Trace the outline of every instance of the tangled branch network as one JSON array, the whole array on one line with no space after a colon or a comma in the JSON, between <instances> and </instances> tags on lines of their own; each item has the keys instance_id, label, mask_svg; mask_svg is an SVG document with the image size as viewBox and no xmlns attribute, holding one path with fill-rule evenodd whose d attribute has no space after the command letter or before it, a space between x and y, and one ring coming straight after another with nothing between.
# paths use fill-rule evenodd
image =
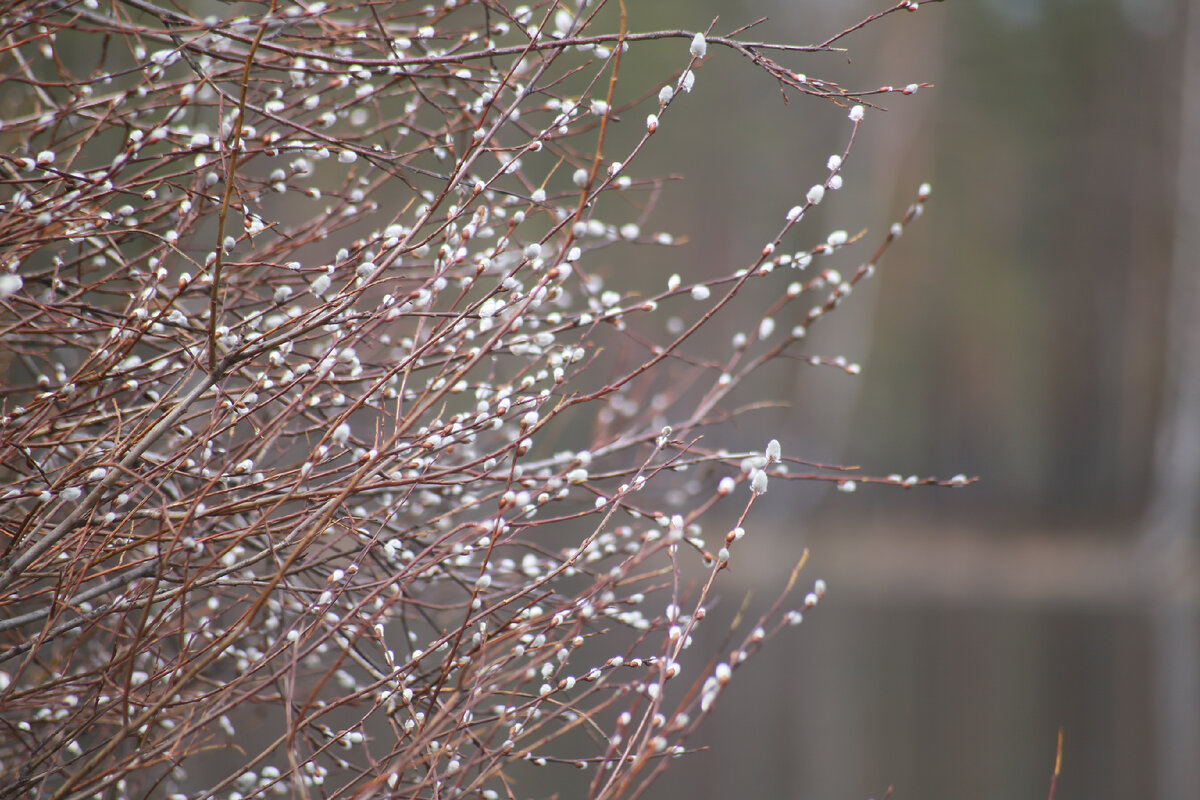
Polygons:
<instances>
[{"instance_id":1,"label":"tangled branch network","mask_svg":"<svg viewBox=\"0 0 1200 800\"><path fill-rule=\"evenodd\" d=\"M787 456L777 441L734 452L704 447L702 434L737 417L727 398L775 358L798 358L856 373L856 364L802 353L806 332L845 300L922 207L928 187L847 277L818 264L857 243L841 231L802 251L784 252L783 241L842 179L842 168L874 95L914 93L919 85L854 92L779 63L831 48L860 25L811 47L750 41L750 29L634 33L616 4L450 0L440 4L284 2L227 5L241 16L200 17L143 0L31 0L0 7L0 370L0 797L11 798L444 798L543 795L549 769L583 775L578 797L636 797L682 752L738 667L824 594L820 580L792 603L799 565L766 615L729 631L725 654L686 652L769 480L826 480L850 490L866 477ZM781 219L777 235L739 265L704 281L649 273L636 289L620 289L622 260L633 246L675 253L672 235L645 231L665 182L636 169L717 46L744 57L788 94L838 103L848 116L846 147ZM651 41L677 43L675 66L648 86L621 72L622 55ZM724 355L700 351L698 335L725 312L754 322ZM736 526L707 538L702 523L722 503ZM769 308L746 307L752 281L776 287ZM883 483L968 483L888 476ZM636 131L618 152L616 126ZM918 6L908 1L865 22Z\"/></svg>"}]
</instances>

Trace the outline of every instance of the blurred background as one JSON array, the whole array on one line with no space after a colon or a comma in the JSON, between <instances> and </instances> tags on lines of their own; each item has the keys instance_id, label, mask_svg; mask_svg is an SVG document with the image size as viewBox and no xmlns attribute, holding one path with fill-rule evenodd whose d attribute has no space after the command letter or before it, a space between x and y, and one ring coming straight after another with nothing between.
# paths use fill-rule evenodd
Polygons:
<instances>
[{"instance_id":1,"label":"blurred background","mask_svg":"<svg viewBox=\"0 0 1200 800\"><path fill-rule=\"evenodd\" d=\"M824 605L739 674L702 739L713 749L665 775L654 797L843 798L893 797L932 800L1046 797L1060 728L1065 732L1058 798L1200 797L1197 523L1200 471L1200 314L1197 308L1200 208L1200 9L1190 0L948 0L890 16L840 41L845 54L781 54L788 68L855 89L932 82L912 96L884 95L868 113L845 169L845 189L829 196L798 233L809 246L837 228L869 234L835 266L850 275L928 180L934 189L925 213L885 257L878 272L810 336L811 353L863 363L859 377L796 363L774 373L772 396L789 396L792 406L741 420L739 444L779 437L788 456L861 466L864 475L979 476L968 489L869 487L848 495L796 483L764 496L734 574L746 587L778 585L805 546L812 551L807 574L830 582ZM774 83L735 53L712 47L691 94L672 106L640 170L687 176L667 190L653 220L689 242L674 258L699 272L749 264L849 135L845 109L796 95L785 106ZM767 16L745 39L819 43L889 5L865 0L630 2L630 29L689 28L724 33ZM678 67L677 40L657 51L645 47L621 69L658 73Z\"/></svg>"}]
</instances>

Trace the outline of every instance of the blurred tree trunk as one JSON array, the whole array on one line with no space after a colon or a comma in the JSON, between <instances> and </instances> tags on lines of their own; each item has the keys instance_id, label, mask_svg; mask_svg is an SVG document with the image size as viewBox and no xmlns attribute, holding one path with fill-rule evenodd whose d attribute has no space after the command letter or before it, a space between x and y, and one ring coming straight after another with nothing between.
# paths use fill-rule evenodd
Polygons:
<instances>
[{"instance_id":1,"label":"blurred tree trunk","mask_svg":"<svg viewBox=\"0 0 1200 800\"><path fill-rule=\"evenodd\" d=\"M1190 797L1200 783L1200 625L1190 549L1195 546L1200 525L1200 55L1200 9L1187 0L1182 5L1182 33L1176 198L1171 273L1168 288L1166 382L1153 469L1150 497L1143 524L1143 563L1149 585L1158 589L1150 604L1152 645L1151 688L1154 700L1158 798Z\"/></svg>"}]
</instances>

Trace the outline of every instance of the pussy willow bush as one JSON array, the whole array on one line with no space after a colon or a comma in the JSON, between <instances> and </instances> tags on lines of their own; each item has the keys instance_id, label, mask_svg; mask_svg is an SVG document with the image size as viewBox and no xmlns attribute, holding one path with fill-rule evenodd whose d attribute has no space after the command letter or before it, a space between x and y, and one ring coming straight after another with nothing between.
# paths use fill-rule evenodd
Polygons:
<instances>
[{"instance_id":1,"label":"pussy willow bush","mask_svg":"<svg viewBox=\"0 0 1200 800\"><path fill-rule=\"evenodd\" d=\"M852 489L846 473L813 467L764 441L741 453L706 448L701 434L732 419L726 399L774 359L800 356L805 331L838 306L921 208L927 188L849 277L818 267L821 258L850 244L838 231L807 251L782 253L781 242L840 180L869 95L915 92L917 85L853 93L780 64L832 46L753 43L746 32L632 31L623 10L604 3L509 5L500 0L223 6L226 16L200 18L143 0L5 3L1 24L0 366L0 797L517 797L534 791L533 768L585 771L590 798L636 797L681 753L739 665L822 596L820 580L789 601L798 568L767 615L737 627L723 653L685 653L767 479L831 480ZM672 237L643 228L662 182L637 168L717 47L739 53L786 93L838 104L847 113L845 153L829 158L824 183L799 192L772 242L703 282L671 273ZM674 73L623 74L621 55L649 40L676 41ZM726 354L696 352L696 334L727 309L750 323ZM665 267L630 290L611 289L629 246L657 247ZM705 535L704 520L720 504L737 527ZM743 307L752 281L771 286L769 307ZM616 126L636 131L623 150L612 144Z\"/></svg>"}]
</instances>

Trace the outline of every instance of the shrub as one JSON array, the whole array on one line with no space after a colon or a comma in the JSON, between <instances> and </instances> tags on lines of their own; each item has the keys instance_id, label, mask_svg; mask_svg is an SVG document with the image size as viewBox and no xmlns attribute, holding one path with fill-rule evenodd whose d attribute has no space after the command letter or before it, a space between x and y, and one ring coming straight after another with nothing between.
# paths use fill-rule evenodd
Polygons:
<instances>
[{"instance_id":1,"label":"shrub","mask_svg":"<svg viewBox=\"0 0 1200 800\"><path fill-rule=\"evenodd\" d=\"M927 188L854 274L843 277L812 262L850 244L839 231L808 251L783 253L784 238L840 179L868 99L793 72L774 59L827 48L750 43L743 35L674 30L634 34L613 6L450 1L441 6L280 4L231 19L200 19L141 0L89 2L11 4L3 16L5 200L0 218L0 329L3 339L0 583L0 795L57 798L94 796L501 797L525 792L510 780L528 764L584 769L589 797L636 797L686 744L737 667L822 595L823 583L789 606L799 567L767 615L740 628L727 656L684 654L756 498L776 479L832 480L853 489L843 472L806 468L772 441L734 453L705 447L700 434L734 416L724 401L774 359L796 356L806 330L839 305L921 207ZM712 47L745 56L785 90L842 105L848 115L846 148L746 265L703 280L664 273L620 277L623 247L671 248L672 236L642 230L662 182L631 168L688 93ZM676 72L649 83L620 71L623 52L649 39L677 40ZM695 353L695 334L726 311L751 322L725 355ZM739 510L733 531L706 537L701 522L719 502ZM769 308L746 307L745 285L761 280L776 288ZM632 197L646 212L632 220L599 205L609 197ZM610 144L616 125L639 131L624 151ZM782 331L773 322L786 312L802 322Z\"/></svg>"}]
</instances>

